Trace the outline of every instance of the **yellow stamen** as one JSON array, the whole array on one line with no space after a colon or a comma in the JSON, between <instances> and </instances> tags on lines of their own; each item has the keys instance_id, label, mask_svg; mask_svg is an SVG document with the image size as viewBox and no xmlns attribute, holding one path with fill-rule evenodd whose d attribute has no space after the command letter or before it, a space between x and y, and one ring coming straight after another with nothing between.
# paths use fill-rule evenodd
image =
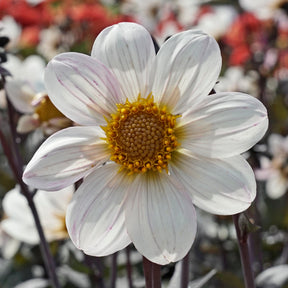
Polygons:
<instances>
[{"instance_id":1,"label":"yellow stamen","mask_svg":"<svg viewBox=\"0 0 288 288\"><path fill-rule=\"evenodd\" d=\"M126 100L125 104L117 104L117 112L111 115L111 119L107 120L107 126L102 128L106 134L106 141L111 151L111 159L122 166L121 169L127 169L132 173L144 173L148 171L157 171L161 172L163 169L168 172L168 162L171 158L172 153L179 145L175 132L175 127L176 119L182 115L173 115L167 112L167 108L165 106L160 109L154 100L151 93L146 99L139 96L135 102L130 102Z\"/></svg>"},{"instance_id":2,"label":"yellow stamen","mask_svg":"<svg viewBox=\"0 0 288 288\"><path fill-rule=\"evenodd\" d=\"M61 118L65 117L53 104L47 95L45 95L39 100L35 106L35 112L38 116L40 121L43 122L49 121L50 119L57 118Z\"/></svg>"}]
</instances>

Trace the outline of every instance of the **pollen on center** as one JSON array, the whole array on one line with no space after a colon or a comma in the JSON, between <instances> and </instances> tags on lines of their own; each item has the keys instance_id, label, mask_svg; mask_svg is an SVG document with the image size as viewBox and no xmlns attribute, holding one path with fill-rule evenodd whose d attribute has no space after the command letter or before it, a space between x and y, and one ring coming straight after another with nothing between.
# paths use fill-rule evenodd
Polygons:
<instances>
[{"instance_id":1,"label":"pollen on center","mask_svg":"<svg viewBox=\"0 0 288 288\"><path fill-rule=\"evenodd\" d=\"M125 168L129 170L133 173L145 172L151 170L160 172L164 169L168 172L168 162L171 158L171 153L179 146L174 131L176 120L180 116L171 114L166 111L166 107L159 108L154 101L151 94L146 98L138 97L137 101L131 103L127 99L125 104L118 104L116 113L111 115L111 119L106 119L108 125L102 128L106 134L106 140L111 150L111 160L123 166L120 168Z\"/></svg>"},{"instance_id":2,"label":"pollen on center","mask_svg":"<svg viewBox=\"0 0 288 288\"><path fill-rule=\"evenodd\" d=\"M38 117L41 122L44 122L54 118L61 118L65 117L54 105L48 96L49 95L45 95L36 101L35 100L36 104L34 104L35 108L34 112Z\"/></svg>"}]
</instances>

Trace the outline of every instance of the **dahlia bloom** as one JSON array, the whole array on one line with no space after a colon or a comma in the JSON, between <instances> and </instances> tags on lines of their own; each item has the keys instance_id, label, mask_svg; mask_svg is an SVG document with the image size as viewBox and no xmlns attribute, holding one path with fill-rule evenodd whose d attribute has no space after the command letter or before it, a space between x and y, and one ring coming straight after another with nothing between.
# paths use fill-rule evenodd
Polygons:
<instances>
[{"instance_id":1,"label":"dahlia bloom","mask_svg":"<svg viewBox=\"0 0 288 288\"><path fill-rule=\"evenodd\" d=\"M239 91L250 94L255 96L255 97L259 95L259 89L260 91L259 85L257 85L260 76L259 75L255 70L251 70L245 71L243 67L239 66L230 66L229 68L225 69L225 73L220 77L219 76L219 81L215 87L216 92L233 91Z\"/></svg>"},{"instance_id":2,"label":"dahlia bloom","mask_svg":"<svg viewBox=\"0 0 288 288\"><path fill-rule=\"evenodd\" d=\"M210 6L206 5L209 7L207 12L200 15L196 22L196 28L202 30L211 35L215 38L218 39L227 33L227 31L234 21L237 16L237 13L235 8L231 5L220 5ZM205 5L204 4L203 9L205 9ZM214 24L217 23L217 25Z\"/></svg>"},{"instance_id":3,"label":"dahlia bloom","mask_svg":"<svg viewBox=\"0 0 288 288\"><path fill-rule=\"evenodd\" d=\"M17 125L17 132L21 134L31 132L39 128L41 128L44 134L50 135L59 130L71 126L72 122L68 119L52 104L45 91L43 77L45 65L45 61L40 57L36 55L31 55L22 61L17 57L10 56L4 66L14 77L7 77L7 81L5 87L9 99L17 111L23 114L19 118Z\"/></svg>"},{"instance_id":4,"label":"dahlia bloom","mask_svg":"<svg viewBox=\"0 0 288 288\"><path fill-rule=\"evenodd\" d=\"M278 16L279 12L283 9L283 13L287 8L287 0L256 0L252 1L246 0L239 0L239 3L242 8L247 11L251 12L261 19L270 19Z\"/></svg>"},{"instance_id":5,"label":"dahlia bloom","mask_svg":"<svg viewBox=\"0 0 288 288\"><path fill-rule=\"evenodd\" d=\"M213 38L197 29L178 33L165 42L156 56L152 40L146 29L136 23L121 23L104 29L95 40L91 56L75 53L58 54L48 65L45 74L45 82L50 99L61 112L79 125L58 131L45 141L28 164L24 172L23 179L29 185L47 190L61 189L83 178L83 182L76 192L67 210L66 223L69 235L76 246L89 255L102 256L116 252L132 242L140 253L151 261L161 264L178 261L186 255L194 240L196 232L196 217L194 205L212 213L227 215L241 212L249 207L256 194L255 178L252 169L240 154L255 144L265 133L268 123L266 108L256 99L243 93L218 93L207 96L217 81L221 67L221 58L218 44Z\"/></svg>"},{"instance_id":6,"label":"dahlia bloom","mask_svg":"<svg viewBox=\"0 0 288 288\"><path fill-rule=\"evenodd\" d=\"M40 241L38 233L35 224L35 222L26 198L20 193L20 187L18 186L8 192L3 199L4 219L0 222L0 226L3 231L11 237L20 241L33 245L38 244ZM72 198L74 189L73 185L61 190L49 193L46 191L38 190L34 198L36 208L46 237L48 241L54 241L69 238L65 224L65 215L68 204Z\"/></svg>"},{"instance_id":7,"label":"dahlia bloom","mask_svg":"<svg viewBox=\"0 0 288 288\"><path fill-rule=\"evenodd\" d=\"M288 168L287 164L288 152L288 136L284 137L278 134L271 134L268 139L268 151L271 156L271 159L263 155L260 159L261 168L255 171L256 177L258 180L262 180L266 181L266 192L268 196L272 199L277 199L283 196L287 192L288 188Z\"/></svg>"}]
</instances>

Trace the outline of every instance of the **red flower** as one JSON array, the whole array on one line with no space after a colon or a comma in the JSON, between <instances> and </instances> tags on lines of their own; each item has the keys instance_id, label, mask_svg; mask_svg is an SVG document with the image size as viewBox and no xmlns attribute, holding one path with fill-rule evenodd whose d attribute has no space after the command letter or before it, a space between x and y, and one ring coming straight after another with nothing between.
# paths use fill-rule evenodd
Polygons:
<instances>
[{"instance_id":1,"label":"red flower","mask_svg":"<svg viewBox=\"0 0 288 288\"><path fill-rule=\"evenodd\" d=\"M234 47L234 49L233 49L229 59L229 65L236 66L241 65L250 59L251 53L251 52L248 46L244 45L240 45L242 46Z\"/></svg>"},{"instance_id":2,"label":"red flower","mask_svg":"<svg viewBox=\"0 0 288 288\"><path fill-rule=\"evenodd\" d=\"M47 6L44 2L37 5L32 6L28 4L25 0L19 0L15 1L11 0L4 0L4 6L3 8L0 6L2 13L3 13L7 15L11 15L15 20L16 21L23 26L38 25L42 26L44 25L48 25L52 20L52 16L47 8ZM2 3L3 0L1 0Z\"/></svg>"},{"instance_id":3,"label":"red flower","mask_svg":"<svg viewBox=\"0 0 288 288\"><path fill-rule=\"evenodd\" d=\"M26 47L34 47L38 44L39 40L39 36L40 30L39 26L35 25L33 26L29 26L24 28L22 31L20 42L20 46L25 48Z\"/></svg>"},{"instance_id":4,"label":"red flower","mask_svg":"<svg viewBox=\"0 0 288 288\"><path fill-rule=\"evenodd\" d=\"M251 13L243 13L238 17L230 28L227 32L223 39L224 44L228 46L229 55L229 65L241 65L245 63L250 60L254 51L255 47L260 47L259 42L261 42L262 29L263 23Z\"/></svg>"},{"instance_id":5,"label":"red flower","mask_svg":"<svg viewBox=\"0 0 288 288\"><path fill-rule=\"evenodd\" d=\"M256 33L258 33L261 28L261 21L255 17L256 16L251 13L243 13L238 17L228 31L224 39L227 44L228 45L233 47L247 43L248 43L252 40L253 42L253 39Z\"/></svg>"}]
</instances>

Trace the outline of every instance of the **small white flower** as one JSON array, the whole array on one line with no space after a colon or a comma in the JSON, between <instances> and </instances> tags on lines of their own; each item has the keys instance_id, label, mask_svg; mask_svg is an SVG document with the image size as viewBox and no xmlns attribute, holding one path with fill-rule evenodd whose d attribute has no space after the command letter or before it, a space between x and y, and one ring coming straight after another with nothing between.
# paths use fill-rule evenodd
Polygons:
<instances>
[{"instance_id":1,"label":"small white flower","mask_svg":"<svg viewBox=\"0 0 288 288\"><path fill-rule=\"evenodd\" d=\"M145 1L137 0L129 0L123 2L120 7L121 7L121 12L124 14L133 15L134 19L136 19L138 23L140 23L146 27L150 32L154 31L156 27L162 12L162 10L166 8L169 2L170 1L160 0L149 0Z\"/></svg>"},{"instance_id":2,"label":"small white flower","mask_svg":"<svg viewBox=\"0 0 288 288\"><path fill-rule=\"evenodd\" d=\"M288 186L288 136L284 137L278 134L270 134L268 141L268 149L271 155L272 155L272 159L268 159L268 158L264 156L260 158L261 169L255 171L256 175L259 180L266 180L266 191L268 196L273 199L276 199L282 196L287 192Z\"/></svg>"},{"instance_id":3,"label":"small white flower","mask_svg":"<svg viewBox=\"0 0 288 288\"><path fill-rule=\"evenodd\" d=\"M67 128L54 134L43 143L25 169L23 179L29 185L47 190L61 189L84 177L68 208L66 218L69 235L76 246L91 255L104 256L122 249L132 242L140 253L151 261L161 264L178 261L186 255L194 240L196 232L196 218L194 204L208 212L227 215L240 212L248 208L256 196L256 185L252 169L240 154L254 145L265 133L268 123L266 108L256 98L240 93L219 93L207 96L217 81L221 67L220 51L216 40L197 29L178 33L167 40L156 55L151 37L147 30L135 23L121 23L104 29L95 40L92 51L92 57L77 53L66 53L58 55L48 64L45 75L45 81L50 99L63 114L83 126Z\"/></svg>"},{"instance_id":4,"label":"small white flower","mask_svg":"<svg viewBox=\"0 0 288 288\"><path fill-rule=\"evenodd\" d=\"M8 96L15 109L23 114L18 121L17 126L17 133L27 133L39 128L43 129L44 134L50 135L59 130L72 125L72 122L68 119L52 104L45 91L43 76L44 76L45 61L40 57L36 55L32 55L28 57L23 61L22 61L16 56L9 55L8 61L3 66L11 73L13 77L8 77L5 87Z\"/></svg>"},{"instance_id":5,"label":"small white flower","mask_svg":"<svg viewBox=\"0 0 288 288\"><path fill-rule=\"evenodd\" d=\"M9 42L6 47L6 49L12 51L16 49L19 44L19 41L21 36L22 30L21 26L17 23L13 17L7 15L2 18L0 22L0 30L1 36L6 36L9 38Z\"/></svg>"},{"instance_id":6,"label":"small white flower","mask_svg":"<svg viewBox=\"0 0 288 288\"><path fill-rule=\"evenodd\" d=\"M259 274L256 278L256 284L260 287L266 288L273 287L283 287L284 284L287 283L288 279L288 265L276 265L265 270Z\"/></svg>"},{"instance_id":7,"label":"small white flower","mask_svg":"<svg viewBox=\"0 0 288 288\"><path fill-rule=\"evenodd\" d=\"M68 235L65 223L65 217L68 204L72 198L74 189L71 185L60 191L50 192L39 190L34 197L35 205L46 237L48 241L63 239L67 238ZM3 231L15 239L30 244L39 244L39 238L32 213L25 197L21 194L18 185L7 193L3 200L4 218L1 222L1 227Z\"/></svg>"},{"instance_id":8,"label":"small white flower","mask_svg":"<svg viewBox=\"0 0 288 288\"><path fill-rule=\"evenodd\" d=\"M60 53L67 51L68 47L71 47L75 40L73 35L69 32L65 33L62 32L58 26L50 26L49 28L41 30L40 35L40 42L37 47L37 52L47 59L48 60L50 60L55 56Z\"/></svg>"},{"instance_id":9,"label":"small white flower","mask_svg":"<svg viewBox=\"0 0 288 288\"><path fill-rule=\"evenodd\" d=\"M202 30L208 34L212 35L213 37L217 39L224 35L232 24L232 23L235 19L237 17L237 13L234 7L230 5L216 5L211 7L211 12L206 13L202 16L200 18L195 28ZM217 23L217 25L214 24Z\"/></svg>"},{"instance_id":10,"label":"small white flower","mask_svg":"<svg viewBox=\"0 0 288 288\"><path fill-rule=\"evenodd\" d=\"M1 222L0 223L0 246L1 256L5 259L12 259L18 250L21 244L19 240L15 239L8 234L2 229Z\"/></svg>"},{"instance_id":11,"label":"small white flower","mask_svg":"<svg viewBox=\"0 0 288 288\"><path fill-rule=\"evenodd\" d=\"M218 82L214 89L218 92L231 91L237 91L241 92L248 93L255 96L259 95L259 88L257 84L259 79L259 74L255 71L251 70L245 73L244 69L242 67L238 66L234 66L227 68L223 76L219 77L219 84Z\"/></svg>"},{"instance_id":12,"label":"small white flower","mask_svg":"<svg viewBox=\"0 0 288 288\"><path fill-rule=\"evenodd\" d=\"M205 284L215 275L217 271L214 269L213 269L204 276L198 279L196 279L189 283L188 287L186 288L199 288L204 287ZM180 287L181 283L181 276L182 268L181 270L182 264L183 263L179 262L175 265L175 269L172 277L167 288L176 288Z\"/></svg>"},{"instance_id":13,"label":"small white flower","mask_svg":"<svg viewBox=\"0 0 288 288\"><path fill-rule=\"evenodd\" d=\"M23 282L13 287L16 288L45 288L49 287L49 281L46 279L39 278L35 278Z\"/></svg>"},{"instance_id":14,"label":"small white flower","mask_svg":"<svg viewBox=\"0 0 288 288\"><path fill-rule=\"evenodd\" d=\"M261 19L267 19L277 17L280 9L282 5L287 4L287 0L252 0L254 1L246 0L239 0L239 3L242 8L247 11L251 12L255 14Z\"/></svg>"}]
</instances>

